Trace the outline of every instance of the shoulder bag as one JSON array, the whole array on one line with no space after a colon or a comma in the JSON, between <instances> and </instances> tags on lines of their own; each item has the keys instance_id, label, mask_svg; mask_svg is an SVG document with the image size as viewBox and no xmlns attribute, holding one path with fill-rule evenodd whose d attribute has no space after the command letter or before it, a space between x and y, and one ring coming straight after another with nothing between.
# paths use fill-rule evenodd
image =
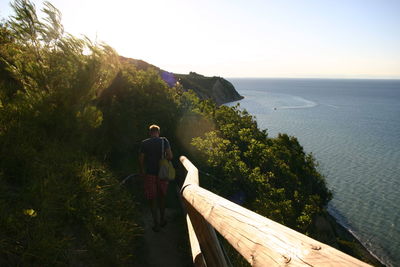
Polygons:
<instances>
[{"instance_id":1,"label":"shoulder bag","mask_svg":"<svg viewBox=\"0 0 400 267\"><path fill-rule=\"evenodd\" d=\"M158 177L162 180L166 180L171 181L175 179L175 170L171 162L165 158L164 143L164 138L162 138L162 149L161 158L159 162L159 170Z\"/></svg>"}]
</instances>

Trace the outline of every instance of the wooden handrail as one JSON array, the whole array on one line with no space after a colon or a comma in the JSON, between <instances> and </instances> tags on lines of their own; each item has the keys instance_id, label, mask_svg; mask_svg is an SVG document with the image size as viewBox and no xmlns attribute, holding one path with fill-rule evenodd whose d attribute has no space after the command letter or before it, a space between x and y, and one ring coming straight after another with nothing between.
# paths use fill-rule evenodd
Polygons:
<instances>
[{"instance_id":1,"label":"wooden handrail","mask_svg":"<svg viewBox=\"0 0 400 267\"><path fill-rule=\"evenodd\" d=\"M185 204L188 215L187 219L188 223L188 229L192 252L193 262L195 266L205 266L226 267L228 266L220 245L214 229L188 202L184 197L183 201ZM180 159L182 163L188 171L185 181L182 187L181 192L188 186L199 186L198 172L197 168L185 157L181 157ZM201 253L198 252L200 246Z\"/></svg>"},{"instance_id":2,"label":"wooden handrail","mask_svg":"<svg viewBox=\"0 0 400 267\"><path fill-rule=\"evenodd\" d=\"M187 208L190 219L192 221L194 230L199 241L201 249L208 249L210 241L200 235L204 234L196 228L198 220L204 219L221 234L252 266L371 266L338 250L295 231L238 205L202 188L198 184L198 173L197 169L187 158L182 156L181 161L188 171L181 193ZM204 255L207 266L219 266L209 262L207 257Z\"/></svg>"}]
</instances>

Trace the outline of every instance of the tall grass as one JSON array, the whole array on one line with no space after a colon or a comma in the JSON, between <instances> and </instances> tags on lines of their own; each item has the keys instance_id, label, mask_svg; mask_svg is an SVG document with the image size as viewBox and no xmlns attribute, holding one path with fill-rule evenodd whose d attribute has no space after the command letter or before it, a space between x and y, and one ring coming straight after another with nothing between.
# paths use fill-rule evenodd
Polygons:
<instances>
[{"instance_id":1,"label":"tall grass","mask_svg":"<svg viewBox=\"0 0 400 267\"><path fill-rule=\"evenodd\" d=\"M119 186L117 177L101 159L104 151L97 149L96 133L103 120L102 112L96 107L97 96L110 85L118 70L118 56L109 46L93 44L88 39L78 39L65 33L60 22L60 13L51 4L45 3L43 11L47 16L44 21L37 18L35 6L30 1L19 0L12 3L15 15L0 26L0 136L0 266L120 266L134 263L138 258L134 248L138 246L142 230L139 225L139 213L134 200L125 189Z\"/></svg>"}]
</instances>

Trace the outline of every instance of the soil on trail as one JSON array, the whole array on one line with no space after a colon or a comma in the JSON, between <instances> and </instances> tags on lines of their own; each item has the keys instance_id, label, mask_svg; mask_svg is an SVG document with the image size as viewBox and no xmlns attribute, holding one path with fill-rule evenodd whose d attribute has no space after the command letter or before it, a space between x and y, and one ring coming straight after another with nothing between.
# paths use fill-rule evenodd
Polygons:
<instances>
[{"instance_id":1,"label":"soil on trail","mask_svg":"<svg viewBox=\"0 0 400 267\"><path fill-rule=\"evenodd\" d=\"M167 266L180 267L193 266L190 252L187 229L185 218L177 193L177 189L176 185L173 181L169 186L166 204L166 214L167 225L162 228L159 232L152 231L153 221L148 204L143 211L144 237L146 255L145 256L146 266L153 267L162 267Z\"/></svg>"}]
</instances>

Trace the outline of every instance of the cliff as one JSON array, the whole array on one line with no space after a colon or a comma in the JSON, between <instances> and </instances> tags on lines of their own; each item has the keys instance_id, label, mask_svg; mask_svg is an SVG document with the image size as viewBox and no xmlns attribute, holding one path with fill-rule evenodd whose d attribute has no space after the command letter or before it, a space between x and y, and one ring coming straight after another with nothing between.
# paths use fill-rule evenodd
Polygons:
<instances>
[{"instance_id":1,"label":"cliff","mask_svg":"<svg viewBox=\"0 0 400 267\"><path fill-rule=\"evenodd\" d=\"M178 80L185 89L191 89L202 99L211 99L215 101L218 105L225 103L239 100L243 98L236 90L232 84L228 81L221 77L208 77L198 74L194 72L190 72L188 75L182 74L174 74Z\"/></svg>"},{"instance_id":2,"label":"cliff","mask_svg":"<svg viewBox=\"0 0 400 267\"><path fill-rule=\"evenodd\" d=\"M146 70L150 68L157 70L160 74L160 75L168 85L172 87L178 82L180 83L184 90L193 90L197 95L201 99L211 99L215 101L218 105L243 99L243 96L239 95L239 94L231 83L225 79L221 77L208 77L192 72L188 74L177 74L166 71L159 68L142 60L120 57L121 61L126 63L133 64L137 69L142 70Z\"/></svg>"}]
</instances>

